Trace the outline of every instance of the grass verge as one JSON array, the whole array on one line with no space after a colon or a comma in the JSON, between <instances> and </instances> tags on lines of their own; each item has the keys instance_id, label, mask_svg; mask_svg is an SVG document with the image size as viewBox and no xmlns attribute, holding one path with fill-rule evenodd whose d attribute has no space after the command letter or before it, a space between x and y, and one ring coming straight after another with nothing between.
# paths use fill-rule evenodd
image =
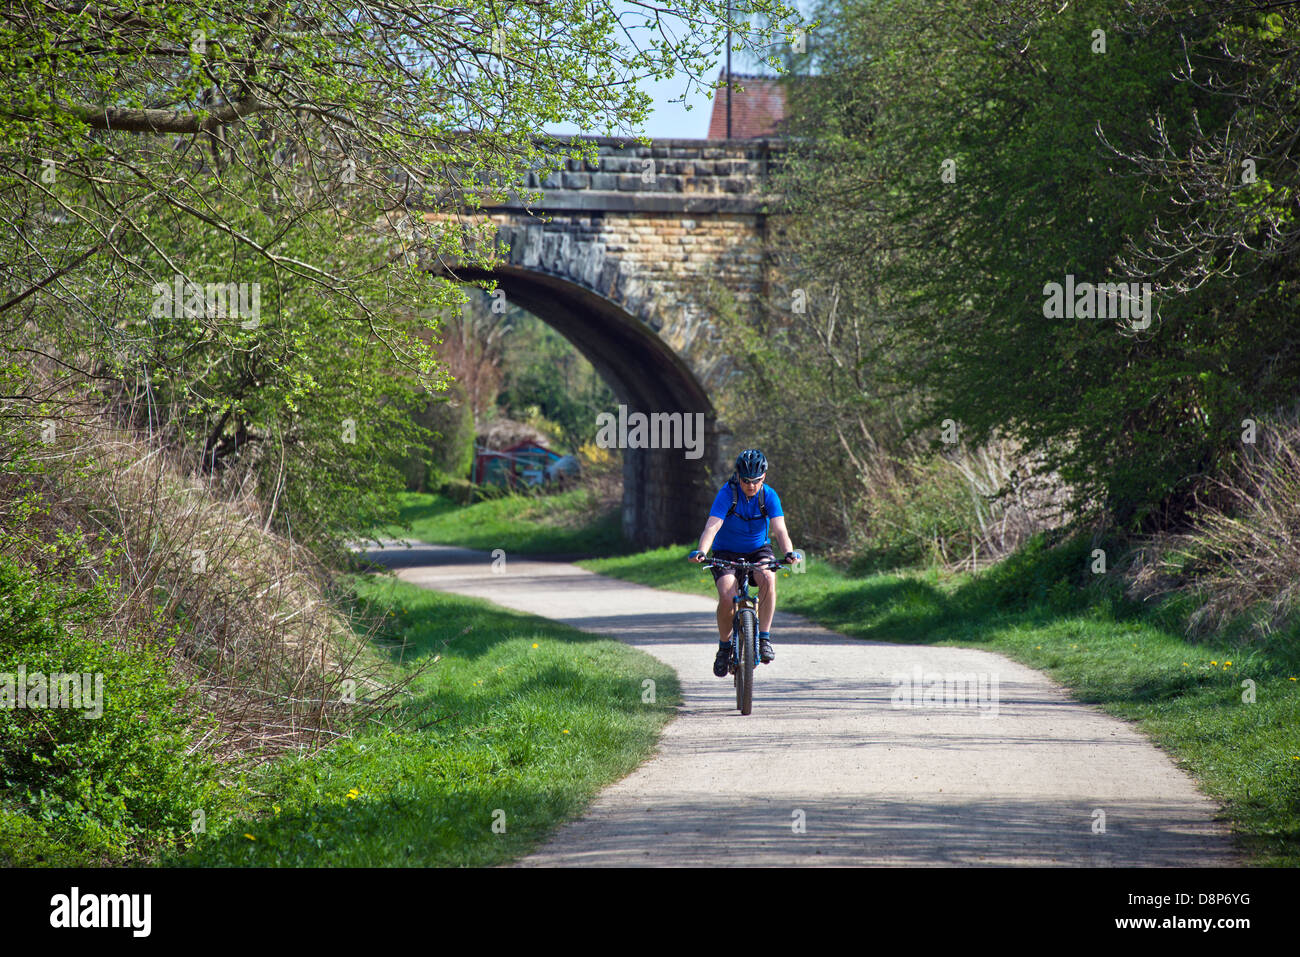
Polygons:
<instances>
[{"instance_id":1,"label":"grass verge","mask_svg":"<svg viewBox=\"0 0 1300 957\"><path fill-rule=\"evenodd\" d=\"M1268 643L1229 638L1224 632L1204 641L1188 640L1177 605L1146 606L1125 600L1116 577L1088 576L1089 546L1080 542L1048 550L1039 538L1004 562L978 574L941 575L938 571L853 577L813 558L807 573L780 577L778 606L846 635L881 641L980 648L999 653L1045 673L1071 690L1077 699L1134 722L1198 781L1204 791L1223 804L1225 817L1254 863L1269 866L1300 866L1300 645L1296 632L1275 634ZM710 576L682 560L690 546L686 545L578 563L593 571L659 588L705 594L714 592Z\"/></svg>"},{"instance_id":2,"label":"grass verge","mask_svg":"<svg viewBox=\"0 0 1300 957\"><path fill-rule=\"evenodd\" d=\"M623 537L618 509L603 509L589 490L579 489L545 496L508 495L463 506L447 496L434 493L404 493L399 523L382 528L376 533L391 538L413 537L422 541L480 549L506 548L511 554L612 555L625 553L631 548Z\"/></svg>"},{"instance_id":3,"label":"grass verge","mask_svg":"<svg viewBox=\"0 0 1300 957\"><path fill-rule=\"evenodd\" d=\"M430 591L384 577L356 578L358 599L368 613L391 616L378 642L397 676L437 655L438 661L413 680L404 728L361 733L308 759L287 758L248 778L249 793L258 795L255 814L205 838L178 863L200 866L486 866L512 861L535 847L559 824L577 815L600 788L632 771L651 751L680 697L674 673L652 658L617 641L600 639L543 619L504 610L479 600Z\"/></svg>"}]
</instances>

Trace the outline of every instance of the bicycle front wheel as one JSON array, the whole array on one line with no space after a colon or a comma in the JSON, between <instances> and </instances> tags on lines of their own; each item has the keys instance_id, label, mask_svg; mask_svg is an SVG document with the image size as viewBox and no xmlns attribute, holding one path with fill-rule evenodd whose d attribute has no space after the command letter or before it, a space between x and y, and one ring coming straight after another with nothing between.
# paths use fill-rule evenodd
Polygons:
<instances>
[{"instance_id":1,"label":"bicycle front wheel","mask_svg":"<svg viewBox=\"0 0 1300 957\"><path fill-rule=\"evenodd\" d=\"M738 710L742 707L742 673L738 656L733 655L731 670L736 697L736 706ZM736 649L739 650L739 642L737 639L736 644ZM735 633L733 630L733 639L735 639Z\"/></svg>"},{"instance_id":2,"label":"bicycle front wheel","mask_svg":"<svg viewBox=\"0 0 1300 957\"><path fill-rule=\"evenodd\" d=\"M737 697L737 705L742 715L749 715L752 710L752 705L757 627L757 616L751 609L743 609L739 614L740 663L738 668Z\"/></svg>"}]
</instances>

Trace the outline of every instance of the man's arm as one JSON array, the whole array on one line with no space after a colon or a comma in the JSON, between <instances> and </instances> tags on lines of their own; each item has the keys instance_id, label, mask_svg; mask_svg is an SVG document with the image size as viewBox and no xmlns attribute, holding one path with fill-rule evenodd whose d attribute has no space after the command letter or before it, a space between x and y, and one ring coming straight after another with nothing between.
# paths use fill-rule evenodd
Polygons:
<instances>
[{"instance_id":1,"label":"man's arm","mask_svg":"<svg viewBox=\"0 0 1300 957\"><path fill-rule=\"evenodd\" d=\"M710 515L707 521L698 543L698 550L703 553L707 553L711 546L717 533L723 525L723 519L716 516Z\"/></svg>"},{"instance_id":2,"label":"man's arm","mask_svg":"<svg viewBox=\"0 0 1300 957\"><path fill-rule=\"evenodd\" d=\"M787 554L794 551L790 536L787 529L784 516L770 518L770 530L772 535L775 539L779 546L782 554Z\"/></svg>"}]
</instances>

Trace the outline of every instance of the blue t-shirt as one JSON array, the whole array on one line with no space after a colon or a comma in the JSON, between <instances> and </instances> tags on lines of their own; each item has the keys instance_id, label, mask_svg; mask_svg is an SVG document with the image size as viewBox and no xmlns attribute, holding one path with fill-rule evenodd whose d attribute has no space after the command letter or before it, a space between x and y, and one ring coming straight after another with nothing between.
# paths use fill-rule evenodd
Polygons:
<instances>
[{"instance_id":1,"label":"blue t-shirt","mask_svg":"<svg viewBox=\"0 0 1300 957\"><path fill-rule=\"evenodd\" d=\"M783 517L783 511L779 497L773 488L765 484L753 498L747 498L742 488L737 491L736 510L730 517L726 517L731 505L733 487L727 483L719 492L710 509L710 517L723 518L723 523L714 540L712 548L742 553L749 553L757 550L769 542L768 523L763 517L759 501L765 494L768 518Z\"/></svg>"}]
</instances>

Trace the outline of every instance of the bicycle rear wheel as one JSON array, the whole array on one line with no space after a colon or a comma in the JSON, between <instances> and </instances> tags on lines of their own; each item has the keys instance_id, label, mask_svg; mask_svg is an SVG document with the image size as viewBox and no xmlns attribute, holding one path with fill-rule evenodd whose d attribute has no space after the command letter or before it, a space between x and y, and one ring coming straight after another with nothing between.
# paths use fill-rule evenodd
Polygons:
<instances>
[{"instance_id":1,"label":"bicycle rear wheel","mask_svg":"<svg viewBox=\"0 0 1300 957\"><path fill-rule=\"evenodd\" d=\"M739 613L739 629L740 659L737 677L737 705L743 716L752 712L752 703L755 661L755 649L757 629L757 617L751 609L742 609Z\"/></svg>"}]
</instances>

